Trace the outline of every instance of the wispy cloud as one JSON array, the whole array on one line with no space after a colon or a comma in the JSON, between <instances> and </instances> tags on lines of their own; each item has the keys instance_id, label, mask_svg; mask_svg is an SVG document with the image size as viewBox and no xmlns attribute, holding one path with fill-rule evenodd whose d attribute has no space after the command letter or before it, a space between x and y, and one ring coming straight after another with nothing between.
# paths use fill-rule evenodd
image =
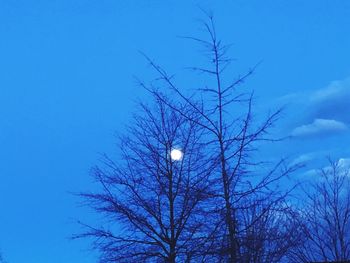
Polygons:
<instances>
[{"instance_id":1,"label":"wispy cloud","mask_svg":"<svg viewBox=\"0 0 350 263\"><path fill-rule=\"evenodd\" d=\"M343 172L347 174L349 174L348 172L350 169L350 158L341 158L337 161L336 162L337 168L339 172ZM330 166L326 166L321 169L311 169L307 171L303 174L304 177L308 176L309 178L310 176L314 177L320 174L321 170L322 170L327 173L328 172L332 172L332 169L334 169Z\"/></svg>"},{"instance_id":2,"label":"wispy cloud","mask_svg":"<svg viewBox=\"0 0 350 263\"><path fill-rule=\"evenodd\" d=\"M338 166L342 169L350 169L350 158L340 158L338 161Z\"/></svg>"},{"instance_id":3,"label":"wispy cloud","mask_svg":"<svg viewBox=\"0 0 350 263\"><path fill-rule=\"evenodd\" d=\"M350 123L350 78L338 81L332 81L327 87L312 91L299 92L286 95L278 99L281 102L288 105L292 104L291 108L297 113L295 114L296 118L292 118L293 122L295 122L294 128L292 128L290 134L295 137L306 136L330 135L336 133L347 130ZM298 114L302 110L303 114Z\"/></svg>"},{"instance_id":4,"label":"wispy cloud","mask_svg":"<svg viewBox=\"0 0 350 263\"><path fill-rule=\"evenodd\" d=\"M295 128L291 133L292 136L297 137L313 136L323 134L331 134L340 132L348 130L348 129L347 125L342 122L330 119L315 119L312 123L303 125L300 126Z\"/></svg>"},{"instance_id":5,"label":"wispy cloud","mask_svg":"<svg viewBox=\"0 0 350 263\"><path fill-rule=\"evenodd\" d=\"M322 157L324 158L327 154L329 152L325 151L316 151L312 152L304 153L298 156L294 159L293 159L291 163L292 165L299 164L304 164L314 160L318 159Z\"/></svg>"},{"instance_id":6,"label":"wispy cloud","mask_svg":"<svg viewBox=\"0 0 350 263\"><path fill-rule=\"evenodd\" d=\"M311 94L310 99L309 108L311 117L316 118L335 119L344 122L350 122L350 78L342 81L334 81L329 84L326 88L320 89L315 92Z\"/></svg>"}]
</instances>

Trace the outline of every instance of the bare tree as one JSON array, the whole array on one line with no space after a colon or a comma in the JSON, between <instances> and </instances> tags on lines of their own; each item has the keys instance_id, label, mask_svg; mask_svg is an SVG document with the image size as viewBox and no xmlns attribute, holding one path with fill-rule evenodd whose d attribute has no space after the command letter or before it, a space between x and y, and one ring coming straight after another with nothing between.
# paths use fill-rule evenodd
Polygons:
<instances>
[{"instance_id":1,"label":"bare tree","mask_svg":"<svg viewBox=\"0 0 350 263\"><path fill-rule=\"evenodd\" d=\"M273 166L254 155L264 141L278 141L270 136L269 132L279 117L280 111L272 112L260 121L255 120L253 112L253 93L243 92L238 87L253 73L254 69L232 80L231 74L226 74L231 61L226 55L228 49L217 37L212 16L209 16L209 22L203 24L209 35L209 40L187 37L204 46L210 62L208 67L195 67L191 69L208 77L207 85L198 89L195 94L187 95L176 85L173 77L151 59L145 56L148 61L157 74L156 80L149 83L139 82L155 99L155 108L141 104L141 115L137 115L126 136L121 139L122 159L116 161L104 156L104 165L94 169L95 177L102 187L101 191L94 193L83 193L82 196L100 213L105 214L110 221L99 227L86 226L89 230L78 237L95 237L95 245L102 253L101 262L177 262L280 262L295 243L298 226L294 220L293 211L286 200L289 191L280 189L279 182L298 167L288 167L283 159ZM179 146L184 155L176 160L171 159L171 151Z\"/></svg>"},{"instance_id":2,"label":"bare tree","mask_svg":"<svg viewBox=\"0 0 350 263\"><path fill-rule=\"evenodd\" d=\"M130 127L127 134L121 138L120 149L122 153L121 159L116 161L104 155L103 165L94 169L93 174L102 187L100 191L93 193L82 193L81 196L100 213L110 220L98 227L86 226L88 231L76 237L91 237L95 239L94 246L102 252L101 262L180 262L201 261L208 235L206 223L210 216L205 212L203 204L211 195L208 179L212 169L212 163L207 161L207 156L204 152L205 146L202 141L203 129L196 124L197 114L190 108L186 106L181 107L181 111L191 116L191 120L185 118L177 112L167 106L164 101L170 102L163 95L161 101L158 96L155 101L155 106L151 107L141 103L140 114L135 115L134 122ZM171 156L175 148L177 156Z\"/></svg>"},{"instance_id":3,"label":"bare tree","mask_svg":"<svg viewBox=\"0 0 350 263\"><path fill-rule=\"evenodd\" d=\"M241 228L238 232L238 236L240 251L239 258L240 262L255 263L261 263L268 262L275 263L287 261L287 256L291 248L298 246L302 235L299 218L298 214L292 206L281 200L277 200L273 202L265 196L261 197L253 197L251 201L244 205L244 209L240 210L240 218L241 224L239 224Z\"/></svg>"},{"instance_id":4,"label":"bare tree","mask_svg":"<svg viewBox=\"0 0 350 263\"><path fill-rule=\"evenodd\" d=\"M350 171L341 161L335 162L329 160L329 166L319 171L318 176L311 184L306 193L305 206L300 213L303 215L304 239L303 245L292 251L291 258L294 262L348 262L350 258Z\"/></svg>"},{"instance_id":5,"label":"bare tree","mask_svg":"<svg viewBox=\"0 0 350 263\"><path fill-rule=\"evenodd\" d=\"M209 58L210 64L206 67L194 67L190 69L209 77L207 85L198 89L194 95L186 95L176 84L173 77L151 59L146 57L152 67L158 74L163 86L165 85L170 93L200 117L194 120L191 116L176 105L163 100L167 105L187 120L192 121L198 126L203 128L206 132L207 146L213 154L212 162L217 168L211 176L212 183L215 189L217 206L212 210L216 215L216 222L212 225L219 226L211 248L208 254L214 257L216 261L235 262L243 262L241 256L245 248L242 244L242 233L246 233L251 226L244 225L242 213L255 212L263 204L271 208L284 202L286 195L279 190L276 183L282 178L294 171L295 167L286 167L284 161L280 162L269 172L261 168L268 163L254 159L254 155L262 141L276 141L268 135L270 130L279 117L280 109L267 115L260 123L254 120L252 107L253 93L240 91L239 87L247 78L253 74L255 67L244 74L232 80L231 74L226 73L232 60L227 56L228 46L223 45L217 36L212 16L209 15L209 22L203 22L204 26L209 35L209 40L192 37L185 37L196 42L205 47L205 55ZM259 216L250 223L260 223L262 219L272 218L268 216L273 210L260 210ZM267 201L263 203L253 201L255 205L253 210L248 209L246 200L259 197L263 196ZM142 83L140 83L162 101L157 88ZM268 226L274 228L274 224Z\"/></svg>"}]
</instances>

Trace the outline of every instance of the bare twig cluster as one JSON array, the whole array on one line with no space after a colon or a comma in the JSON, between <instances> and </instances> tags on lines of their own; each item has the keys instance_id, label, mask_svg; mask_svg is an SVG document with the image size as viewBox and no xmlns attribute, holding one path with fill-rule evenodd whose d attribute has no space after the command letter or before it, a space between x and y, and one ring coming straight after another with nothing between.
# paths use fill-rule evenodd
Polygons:
<instances>
[{"instance_id":1,"label":"bare twig cluster","mask_svg":"<svg viewBox=\"0 0 350 263\"><path fill-rule=\"evenodd\" d=\"M311 183L311 185L305 193L305 206L301 209L303 231L304 235L302 244L296 247L291 255L291 259L295 262L349 262L350 258L350 172L348 167L344 167L341 162L335 162L329 159L329 166L318 171L319 179Z\"/></svg>"}]
</instances>

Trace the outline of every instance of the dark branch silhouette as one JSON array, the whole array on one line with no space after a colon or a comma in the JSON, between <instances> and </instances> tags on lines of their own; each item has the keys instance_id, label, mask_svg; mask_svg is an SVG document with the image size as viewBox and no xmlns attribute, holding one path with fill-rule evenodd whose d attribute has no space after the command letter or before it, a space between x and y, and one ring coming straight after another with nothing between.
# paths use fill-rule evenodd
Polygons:
<instances>
[{"instance_id":1,"label":"dark branch silhouette","mask_svg":"<svg viewBox=\"0 0 350 263\"><path fill-rule=\"evenodd\" d=\"M301 210L300 214L302 215L303 223L302 225L304 234L303 243L295 249L291 255L292 262L349 262L350 258L350 170L340 162L336 162L329 160L329 166L319 171L318 175L305 192L306 198L304 198L305 205Z\"/></svg>"},{"instance_id":2,"label":"dark branch silhouette","mask_svg":"<svg viewBox=\"0 0 350 263\"><path fill-rule=\"evenodd\" d=\"M273 111L260 121L254 119L253 100L253 92L242 91L238 88L253 74L256 66L236 78L232 78L228 71L232 59L227 56L229 48L218 39L212 16L209 16L208 21L203 24L209 36L208 40L192 37L188 37L206 48L206 55L209 59L208 65L190 68L208 79L207 86L197 89L195 94L188 95L178 87L173 76L147 56L144 56L158 76L152 83L139 82L154 98L155 108L141 104L140 114L135 117L135 122L121 140L122 159L116 162L105 156L103 166L94 169L94 174L101 187L101 192L81 194L98 212L110 219L110 225L98 227L86 226L88 230L81 237L95 237L95 245L102 253L102 262L280 262L296 244L300 232L294 212L286 199L293 188L282 190L278 184L299 167L289 167L284 160L277 162L274 166L257 158L255 154L263 142L279 141L269 133L280 116L280 110ZM173 161L169 154L175 147L180 147L184 155L180 161Z\"/></svg>"},{"instance_id":3,"label":"dark branch silhouette","mask_svg":"<svg viewBox=\"0 0 350 263\"><path fill-rule=\"evenodd\" d=\"M229 48L218 39L214 24L213 17L209 15L208 22L202 23L209 36L208 40L195 37L187 37L185 38L196 41L206 49L206 55L209 59L209 66L191 67L191 69L204 75L214 80L215 85L197 89L197 97L206 98L205 100L197 99L195 95L188 96L176 85L173 77L146 55L146 59L159 76L158 80L162 80L163 90L168 92L179 101L191 109L199 117L193 122L206 131L207 144L214 155L211 161L217 168L210 178L214 182L216 201L221 207L211 210L215 215L216 232L211 246L213 250L207 253L218 261L237 262L252 262L243 260L245 238L251 238L242 236L242 228L248 228L241 219L243 213L261 211L259 218L264 218L272 212L265 209L280 206L285 202L286 193L279 190L276 183L295 170L297 166L287 168L283 160L269 171L263 167L266 163L254 160L254 154L258 149L260 141L279 141L270 136L269 132L279 118L281 110L273 112L260 122L255 121L253 117L253 93L240 91L238 87L248 79L253 73L256 66L231 81L226 81L232 77L227 75L227 70L232 60L227 55ZM172 109L189 121L193 121L193 117L179 107L174 103L164 100L159 88L141 83L146 89ZM247 210L247 200L257 208L264 205L264 209ZM275 247L279 252L283 250L284 254L279 253L280 257L285 256L288 246L284 244L283 249ZM279 235L293 233L290 231L280 231ZM283 210L290 216L290 209ZM256 262L262 262L264 258L259 258ZM265 260L271 256L264 256ZM276 226L269 225L272 229ZM295 245L291 241L290 246ZM277 252L272 250L270 254ZM261 221L252 220L257 223Z\"/></svg>"},{"instance_id":4,"label":"dark branch silhouette","mask_svg":"<svg viewBox=\"0 0 350 263\"><path fill-rule=\"evenodd\" d=\"M102 262L176 262L186 262L203 257L203 251L207 242L207 228L206 223L209 218L205 211L204 202L212 195L208 178L213 168L204 152L205 146L202 141L202 128L177 113L156 98L154 108L141 103L142 113L136 116L134 124L130 126L128 134L121 138L120 148L122 152L122 159L116 163L107 156L103 158L104 165L94 168L94 176L101 186L101 191L97 193L85 193L81 194L98 212L104 214L109 220L110 224L98 227L85 226L88 231L76 237L95 237L95 245L102 253ZM171 150L180 147L183 155L179 160L171 160ZM194 119L199 118L185 106L180 109Z\"/></svg>"}]
</instances>

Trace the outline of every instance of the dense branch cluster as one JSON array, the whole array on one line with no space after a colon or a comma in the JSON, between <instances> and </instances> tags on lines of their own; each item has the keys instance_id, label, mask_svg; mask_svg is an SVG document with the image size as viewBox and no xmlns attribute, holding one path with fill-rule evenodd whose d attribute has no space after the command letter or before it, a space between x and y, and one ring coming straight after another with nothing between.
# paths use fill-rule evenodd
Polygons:
<instances>
[{"instance_id":1,"label":"dense branch cluster","mask_svg":"<svg viewBox=\"0 0 350 263\"><path fill-rule=\"evenodd\" d=\"M296 247L291 255L293 260L297 262L349 262L350 258L350 173L348 168L343 166L341 161L336 162L329 160L329 166L320 170L318 174L320 178L311 184L309 189L306 193L306 204L301 211L302 217L302 224L304 235L304 241L301 246Z\"/></svg>"},{"instance_id":2,"label":"dense branch cluster","mask_svg":"<svg viewBox=\"0 0 350 263\"><path fill-rule=\"evenodd\" d=\"M205 147L201 140L202 132L192 121L188 121L158 101L155 108L151 108L141 103L141 107L143 112L142 116L136 116L134 125L129 129L129 134L121 139L122 158L123 162L116 163L107 157L104 158L104 169L95 167L94 174L103 187L103 193L86 193L82 195L92 202L97 210L109 216L112 221L117 220L119 224L118 235L108 230L91 229L84 235L91 235L99 238L96 245L101 248L104 254L104 259L108 262L154 262L155 258L162 262L175 260L175 256L183 262L201 256L200 252L207 237L204 223L209 219L204 212L203 203L211 194L208 178L212 170L213 166L204 152ZM171 150L179 146L184 154L181 160L172 160L170 156ZM195 118L190 109L181 109Z\"/></svg>"}]
</instances>

